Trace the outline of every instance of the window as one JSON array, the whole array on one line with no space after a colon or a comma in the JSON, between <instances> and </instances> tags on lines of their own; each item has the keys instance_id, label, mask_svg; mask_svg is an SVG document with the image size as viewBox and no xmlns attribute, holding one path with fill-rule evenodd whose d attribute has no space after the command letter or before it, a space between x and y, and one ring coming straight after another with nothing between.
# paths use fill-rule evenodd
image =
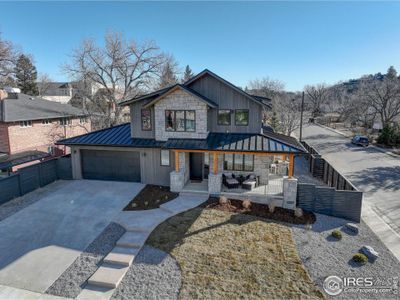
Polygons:
<instances>
[{"instance_id":1,"label":"window","mask_svg":"<svg viewBox=\"0 0 400 300\"><path fill-rule=\"evenodd\" d=\"M168 150L161 150L161 166L170 166L170 151Z\"/></svg>"},{"instance_id":2,"label":"window","mask_svg":"<svg viewBox=\"0 0 400 300\"><path fill-rule=\"evenodd\" d=\"M23 128L28 127L32 127L32 121L28 120L29 121L21 121L20 123L20 127L25 127Z\"/></svg>"},{"instance_id":3,"label":"window","mask_svg":"<svg viewBox=\"0 0 400 300\"><path fill-rule=\"evenodd\" d=\"M231 110L223 109L225 110L218 110L218 125L231 125Z\"/></svg>"},{"instance_id":4,"label":"window","mask_svg":"<svg viewBox=\"0 0 400 300\"><path fill-rule=\"evenodd\" d=\"M235 115L235 125L242 126L247 126L249 121L249 110L239 109L241 110L236 110Z\"/></svg>"},{"instance_id":5,"label":"window","mask_svg":"<svg viewBox=\"0 0 400 300\"><path fill-rule=\"evenodd\" d=\"M190 132L194 132L195 130L195 111L193 110L166 110L165 113L165 130L167 131Z\"/></svg>"},{"instance_id":6,"label":"window","mask_svg":"<svg viewBox=\"0 0 400 300\"><path fill-rule=\"evenodd\" d=\"M151 117L151 110L149 109L142 109L141 112L141 117L142 129L143 131L147 131L152 130Z\"/></svg>"},{"instance_id":7,"label":"window","mask_svg":"<svg viewBox=\"0 0 400 300\"><path fill-rule=\"evenodd\" d=\"M87 117L80 117L80 124L84 124L87 123Z\"/></svg>"},{"instance_id":8,"label":"window","mask_svg":"<svg viewBox=\"0 0 400 300\"><path fill-rule=\"evenodd\" d=\"M43 120L42 121L43 126L44 125L48 125L52 123L51 120L47 119Z\"/></svg>"},{"instance_id":9,"label":"window","mask_svg":"<svg viewBox=\"0 0 400 300\"><path fill-rule=\"evenodd\" d=\"M235 171L250 171L250 172L254 170L254 157L253 155L233 154L225 154L224 157L224 170Z\"/></svg>"},{"instance_id":10,"label":"window","mask_svg":"<svg viewBox=\"0 0 400 300\"><path fill-rule=\"evenodd\" d=\"M71 123L71 119L69 118L61 118L60 121L60 125L64 126L72 124Z\"/></svg>"}]
</instances>

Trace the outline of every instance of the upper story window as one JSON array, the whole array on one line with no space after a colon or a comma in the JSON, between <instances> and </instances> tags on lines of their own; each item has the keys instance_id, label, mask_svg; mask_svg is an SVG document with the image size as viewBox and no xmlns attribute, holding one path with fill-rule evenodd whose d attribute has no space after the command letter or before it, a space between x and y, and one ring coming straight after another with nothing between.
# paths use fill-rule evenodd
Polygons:
<instances>
[{"instance_id":1,"label":"upper story window","mask_svg":"<svg viewBox=\"0 0 400 300\"><path fill-rule=\"evenodd\" d=\"M80 117L80 124L84 124L87 123L87 117Z\"/></svg>"},{"instance_id":2,"label":"upper story window","mask_svg":"<svg viewBox=\"0 0 400 300\"><path fill-rule=\"evenodd\" d=\"M195 117L195 111L193 110L166 110L165 113L165 130L168 131L192 132L194 132L196 128L195 127L196 120Z\"/></svg>"},{"instance_id":3,"label":"upper story window","mask_svg":"<svg viewBox=\"0 0 400 300\"><path fill-rule=\"evenodd\" d=\"M231 125L231 110L227 109L222 109L218 110L218 125Z\"/></svg>"},{"instance_id":4,"label":"upper story window","mask_svg":"<svg viewBox=\"0 0 400 300\"><path fill-rule=\"evenodd\" d=\"M28 127L32 127L32 121L30 120L26 121L21 121L20 123L20 127L24 127L22 128Z\"/></svg>"},{"instance_id":5,"label":"upper story window","mask_svg":"<svg viewBox=\"0 0 400 300\"><path fill-rule=\"evenodd\" d=\"M224 157L224 170L235 171L254 171L254 155L234 154L225 154Z\"/></svg>"},{"instance_id":6,"label":"upper story window","mask_svg":"<svg viewBox=\"0 0 400 300\"><path fill-rule=\"evenodd\" d=\"M249 110L245 109L237 109L235 112L235 125L242 126L247 126L249 122Z\"/></svg>"},{"instance_id":7,"label":"upper story window","mask_svg":"<svg viewBox=\"0 0 400 300\"><path fill-rule=\"evenodd\" d=\"M143 131L147 131L152 130L151 115L151 110L149 109L142 109L141 112L141 119L142 129Z\"/></svg>"},{"instance_id":8,"label":"upper story window","mask_svg":"<svg viewBox=\"0 0 400 300\"><path fill-rule=\"evenodd\" d=\"M50 125L52 123L51 120L47 119L43 119L45 120L42 120L42 124L45 125Z\"/></svg>"},{"instance_id":9,"label":"upper story window","mask_svg":"<svg viewBox=\"0 0 400 300\"><path fill-rule=\"evenodd\" d=\"M61 118L60 121L60 125L64 126L72 124L71 123L71 119L67 117L63 118Z\"/></svg>"}]
</instances>

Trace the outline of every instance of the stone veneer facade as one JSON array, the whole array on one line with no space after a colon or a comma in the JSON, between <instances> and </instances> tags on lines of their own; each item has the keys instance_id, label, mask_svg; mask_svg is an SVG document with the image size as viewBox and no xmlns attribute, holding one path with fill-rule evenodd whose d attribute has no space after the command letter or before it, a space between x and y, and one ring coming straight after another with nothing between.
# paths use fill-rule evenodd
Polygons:
<instances>
[{"instance_id":1,"label":"stone veneer facade","mask_svg":"<svg viewBox=\"0 0 400 300\"><path fill-rule=\"evenodd\" d=\"M166 96L154 105L155 115L155 140L165 141L169 138L179 138L200 139L204 139L208 136L207 123L207 105L196 97L182 90L178 90ZM165 110L195 110L196 127L194 132L187 132L165 131Z\"/></svg>"}]
</instances>

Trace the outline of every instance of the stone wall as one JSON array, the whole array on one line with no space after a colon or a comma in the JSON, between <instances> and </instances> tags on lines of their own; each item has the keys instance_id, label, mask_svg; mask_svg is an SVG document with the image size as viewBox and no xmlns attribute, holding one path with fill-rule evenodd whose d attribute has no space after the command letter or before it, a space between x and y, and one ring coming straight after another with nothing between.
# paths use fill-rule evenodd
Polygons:
<instances>
[{"instance_id":1,"label":"stone wall","mask_svg":"<svg viewBox=\"0 0 400 300\"><path fill-rule=\"evenodd\" d=\"M178 90L168 95L155 104L154 108L155 112L155 136L156 140L165 141L169 138L193 138L204 139L208 136L207 125L207 110L208 108L206 104L190 94L182 90ZM196 125L195 132L185 132L165 131L165 110L195 110Z\"/></svg>"}]
</instances>

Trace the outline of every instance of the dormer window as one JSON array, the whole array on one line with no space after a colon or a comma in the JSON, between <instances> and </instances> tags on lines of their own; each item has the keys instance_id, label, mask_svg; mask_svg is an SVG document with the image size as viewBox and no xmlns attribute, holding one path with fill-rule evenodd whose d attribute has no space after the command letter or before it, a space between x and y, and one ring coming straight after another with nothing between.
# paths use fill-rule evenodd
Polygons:
<instances>
[{"instance_id":1,"label":"dormer window","mask_svg":"<svg viewBox=\"0 0 400 300\"><path fill-rule=\"evenodd\" d=\"M196 122L195 117L195 111L193 110L166 110L165 113L165 130L167 131L190 132L195 132L196 128L195 123Z\"/></svg>"},{"instance_id":2,"label":"dormer window","mask_svg":"<svg viewBox=\"0 0 400 300\"><path fill-rule=\"evenodd\" d=\"M142 109L141 112L141 118L142 130L144 131L148 131L152 130L151 117L151 110L149 109Z\"/></svg>"}]
</instances>

